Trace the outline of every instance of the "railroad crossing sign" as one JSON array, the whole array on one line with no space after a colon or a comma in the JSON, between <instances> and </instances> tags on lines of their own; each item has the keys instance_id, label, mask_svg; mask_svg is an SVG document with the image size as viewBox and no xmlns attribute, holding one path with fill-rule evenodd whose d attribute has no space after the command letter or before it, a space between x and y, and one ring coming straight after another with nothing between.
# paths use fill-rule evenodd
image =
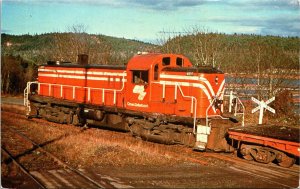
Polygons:
<instances>
[{"instance_id":1,"label":"railroad crossing sign","mask_svg":"<svg viewBox=\"0 0 300 189\"><path fill-rule=\"evenodd\" d=\"M264 108L268 110L273 113L275 113L275 110L267 105L275 100L275 97L273 97L265 102L262 100L260 101L253 97L251 97L251 100L259 105L259 106L253 109L252 108L252 113L256 112L256 111L260 110L259 119L259 124L262 124L263 114L263 112Z\"/></svg>"}]
</instances>

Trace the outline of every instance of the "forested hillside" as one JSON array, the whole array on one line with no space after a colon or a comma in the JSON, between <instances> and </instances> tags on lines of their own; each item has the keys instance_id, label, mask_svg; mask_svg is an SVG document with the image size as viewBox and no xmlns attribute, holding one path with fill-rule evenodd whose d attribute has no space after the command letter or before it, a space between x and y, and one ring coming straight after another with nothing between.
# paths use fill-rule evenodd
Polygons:
<instances>
[{"instance_id":1,"label":"forested hillside","mask_svg":"<svg viewBox=\"0 0 300 189\"><path fill-rule=\"evenodd\" d=\"M257 73L259 72L267 74L288 70L294 70L295 73L299 68L299 52L300 42L298 37L283 37L269 36L247 35L231 35L197 32L197 33L181 36L180 35L168 40L162 47L162 51L167 52L182 53L189 57L194 64L195 65L209 65L220 68L222 70L228 73Z\"/></svg>"},{"instance_id":2,"label":"forested hillside","mask_svg":"<svg viewBox=\"0 0 300 189\"><path fill-rule=\"evenodd\" d=\"M14 35L1 34L1 92L15 94L22 93L28 81L36 80L37 76L37 66L45 63L50 60L59 61L67 61L76 62L78 54L89 54L89 63L94 64L125 64L129 59L131 57L139 51L153 51L158 47L155 45L138 41L101 35L92 35L84 33L68 32L70 33L50 33L38 35L22 35L18 36Z\"/></svg>"},{"instance_id":3,"label":"forested hillside","mask_svg":"<svg viewBox=\"0 0 300 189\"><path fill-rule=\"evenodd\" d=\"M247 35L228 35L198 31L192 32L182 35L158 39L162 42L161 45L155 45L138 41L101 35L88 34L83 32L51 33L36 35L15 35L1 34L1 93L21 93L25 87L27 81L36 79L37 66L44 63L49 60L69 61L76 62L78 54L89 54L89 63L96 64L125 64L135 54L139 51L158 52L174 53L183 54L190 58L194 66L209 65L219 68L227 73L234 74L249 74L261 76L273 74L278 74L284 76L293 74L298 75L299 69L299 37L283 37L269 36Z\"/></svg>"},{"instance_id":4,"label":"forested hillside","mask_svg":"<svg viewBox=\"0 0 300 189\"><path fill-rule=\"evenodd\" d=\"M74 33L70 32L68 33L50 33L38 35L15 35L1 34L2 42L1 40L2 55L11 55L15 57L19 56L26 61L35 64L42 64L49 60L71 61L76 62L78 54L83 53L89 54L90 58L90 63L97 64L108 64L112 63L117 64L121 64L126 63L129 57L130 57L138 51L144 50L150 50L157 47L155 45L139 41L100 35L81 33Z\"/></svg>"}]
</instances>

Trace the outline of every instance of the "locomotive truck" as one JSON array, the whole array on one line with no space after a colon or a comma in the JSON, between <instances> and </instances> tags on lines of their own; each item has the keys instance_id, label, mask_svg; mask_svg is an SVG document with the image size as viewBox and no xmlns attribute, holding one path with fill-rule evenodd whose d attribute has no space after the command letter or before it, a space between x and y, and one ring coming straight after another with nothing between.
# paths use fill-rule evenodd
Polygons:
<instances>
[{"instance_id":1,"label":"locomotive truck","mask_svg":"<svg viewBox=\"0 0 300 189\"><path fill-rule=\"evenodd\" d=\"M234 149L228 140L227 128L236 127L238 122L234 117L225 116L224 109L224 100L225 80L224 73L216 68L204 66L200 67L194 67L186 56L176 54L142 53L132 57L126 65L104 65L88 64L88 55L79 55L77 63L50 61L38 67L38 81L28 82L24 94L24 103L27 108L27 115L43 118L49 121L83 126L89 124L112 129L131 132L133 136L139 137L145 140L167 144L181 144L202 151L207 149L217 151L233 151Z\"/></svg>"}]
</instances>

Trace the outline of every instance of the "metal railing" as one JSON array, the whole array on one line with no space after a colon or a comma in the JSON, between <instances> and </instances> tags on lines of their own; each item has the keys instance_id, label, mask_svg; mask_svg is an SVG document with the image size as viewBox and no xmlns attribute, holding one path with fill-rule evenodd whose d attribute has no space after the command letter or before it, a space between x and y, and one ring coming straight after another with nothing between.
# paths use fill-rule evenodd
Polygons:
<instances>
[{"instance_id":1,"label":"metal railing","mask_svg":"<svg viewBox=\"0 0 300 189\"><path fill-rule=\"evenodd\" d=\"M242 126L244 126L244 120L245 108L243 104L239 98L239 97L232 93L232 91L231 90L230 95L223 95L223 99L224 101L224 97L229 97L229 112L230 114L232 110L232 106L234 106L234 111L233 116L242 115ZM211 102L209 106L207 107L206 112L206 126L209 126L209 118L218 117L222 119L230 119L226 117L224 117L221 115L209 115L208 113L211 108L212 108L215 103L217 99L218 98L214 98ZM238 112L238 106L239 104L242 108L242 112ZM235 102L236 103L233 103L234 99L236 99ZM223 106L222 108L222 113L223 111Z\"/></svg>"},{"instance_id":2,"label":"metal railing","mask_svg":"<svg viewBox=\"0 0 300 189\"><path fill-rule=\"evenodd\" d=\"M35 81L32 81L34 82L27 82L26 88L24 90L24 104L26 111L26 115L30 115L28 114L31 112L30 103L29 98L28 100L29 96L29 95L31 91L31 86L32 84L36 84L39 82Z\"/></svg>"},{"instance_id":3,"label":"metal railing","mask_svg":"<svg viewBox=\"0 0 300 189\"><path fill-rule=\"evenodd\" d=\"M197 101L196 97L192 96L188 96L184 94L182 90L180 85L176 82L175 85L175 100L177 100L177 86L179 89L180 93L182 96L182 97L186 98L190 98L191 100L191 107L190 114L194 116L193 119L193 133L196 134L196 121L197 105Z\"/></svg>"},{"instance_id":4,"label":"metal railing","mask_svg":"<svg viewBox=\"0 0 300 189\"><path fill-rule=\"evenodd\" d=\"M75 100L76 98L76 91L79 89L83 89L87 90L87 101L90 102L91 102L91 91L93 90L97 90L102 91L102 97L101 101L104 106L105 102L105 96L106 92L113 92L113 104L116 105L117 101L117 93L123 91L125 86L125 74L123 74L122 81L122 85L120 89L104 88L87 87L79 86L68 85L60 84L47 83L43 83L36 81L32 82L28 82L26 87L24 90L24 106L26 106L27 110L27 114L29 114L31 110L30 107L30 102L28 98L31 91L31 85L33 84L37 84L38 88L38 94L42 94L40 93L41 87L41 85L45 85L48 86L48 96L55 96L53 95L52 94L53 86L58 86L60 89L60 97L63 98L65 88L73 89L72 90L72 99Z\"/></svg>"}]
</instances>

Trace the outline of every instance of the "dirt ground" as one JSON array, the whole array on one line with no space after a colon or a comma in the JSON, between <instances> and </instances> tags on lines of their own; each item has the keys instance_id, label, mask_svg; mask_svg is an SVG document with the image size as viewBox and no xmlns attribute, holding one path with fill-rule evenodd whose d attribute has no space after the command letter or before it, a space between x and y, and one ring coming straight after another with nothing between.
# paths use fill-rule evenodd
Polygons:
<instances>
[{"instance_id":1,"label":"dirt ground","mask_svg":"<svg viewBox=\"0 0 300 189\"><path fill-rule=\"evenodd\" d=\"M22 112L22 107L9 105L1 105L1 145L20 146L19 142L7 140L7 129L12 128L20 130L36 142L43 145L45 149L51 152L67 163L78 169L82 169L102 175L106 175L120 180L130 186L140 188L284 188L291 187L295 188L299 186L299 165L295 165L292 169L285 169L281 168L276 165L262 165L255 163L249 165L249 169L245 168L249 164L245 160L235 160L235 154L223 154L226 158L225 159L219 158L223 155L219 154L204 152L195 152L188 148L176 145L170 146L143 141L133 137L129 134L95 128L84 129L70 125L65 125L53 123L38 119L27 120L24 115L20 114L12 113L12 111L19 113ZM34 183L15 166L11 163L7 164L1 161L1 183L2 187L30 188L35 187ZM42 171L54 168L39 164L28 168L32 171ZM32 161L31 155L25 155L21 158L23 162ZM6 159L1 153L1 160ZM9 99L10 102L15 99Z\"/></svg>"}]
</instances>

